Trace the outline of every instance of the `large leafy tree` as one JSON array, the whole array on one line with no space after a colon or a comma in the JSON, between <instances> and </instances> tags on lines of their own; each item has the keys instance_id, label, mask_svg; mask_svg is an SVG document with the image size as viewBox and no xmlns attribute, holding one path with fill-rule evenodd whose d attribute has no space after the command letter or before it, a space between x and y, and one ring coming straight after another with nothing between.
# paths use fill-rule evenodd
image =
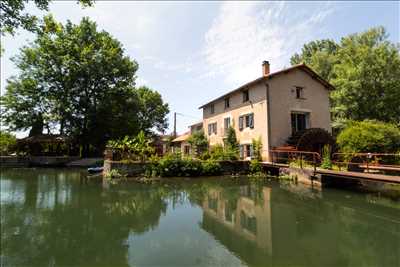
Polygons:
<instances>
[{"instance_id":1,"label":"large leafy tree","mask_svg":"<svg viewBox=\"0 0 400 267\"><path fill-rule=\"evenodd\" d=\"M290 61L292 65L304 63L311 67L318 72L320 76L327 80L331 80L333 75L333 67L337 62L337 53L340 46L332 40L327 39L325 40L320 40L312 41L304 45L302 49L300 54L296 53L291 57Z\"/></svg>"},{"instance_id":2,"label":"large leafy tree","mask_svg":"<svg viewBox=\"0 0 400 267\"><path fill-rule=\"evenodd\" d=\"M35 31L37 28L37 24L39 20L36 16L28 13L24 12L25 6L30 0L2 0L0 3L1 16L0 17L0 29L2 34L9 33L13 35L18 28L22 28L29 31ZM52 0L34 0L30 2L33 2L38 9L47 11L49 4ZM83 6L91 6L94 1L92 0L78 0Z\"/></svg>"},{"instance_id":3,"label":"large leafy tree","mask_svg":"<svg viewBox=\"0 0 400 267\"><path fill-rule=\"evenodd\" d=\"M75 25L68 21L65 26L55 21L52 17L48 16L38 32L37 38L29 45L22 48L19 55L13 59L20 71L20 75L9 79L5 94L1 99L3 112L2 117L4 123L12 130L22 130L31 129L32 134L40 133L44 129L51 131L56 128L60 133L72 136L82 145L85 154L90 145L97 147L102 147L108 139L115 139L127 135L135 134L141 129L147 132L154 128L161 130L166 127L165 116L168 112L168 106L163 103L160 95L149 89L134 89L137 68L138 64L125 55L121 43L104 31L98 31L96 24L87 18L83 18L79 25ZM148 124L143 124L141 114L152 114L151 120ZM162 111L154 112L155 107L152 103L162 106Z\"/></svg>"},{"instance_id":4,"label":"large leafy tree","mask_svg":"<svg viewBox=\"0 0 400 267\"><path fill-rule=\"evenodd\" d=\"M137 94L139 102L139 107L138 118L139 124L141 129L145 130L147 133L153 129L163 132L167 125L166 115L168 114L169 110L168 104L163 102L161 95L156 91L152 90L146 86L142 86L137 89Z\"/></svg>"},{"instance_id":5,"label":"large leafy tree","mask_svg":"<svg viewBox=\"0 0 400 267\"><path fill-rule=\"evenodd\" d=\"M388 39L388 35L383 27L376 27L364 32L350 35L341 39L341 43L337 44L330 40L314 41L303 46L302 54L295 54L291 59L292 64L303 62L309 65L318 73L334 85L336 89L331 93L332 103L332 110L336 126L345 125L341 122L349 120L360 120L369 119L387 122L399 123L400 119L400 63L399 44L391 43Z\"/></svg>"}]
</instances>

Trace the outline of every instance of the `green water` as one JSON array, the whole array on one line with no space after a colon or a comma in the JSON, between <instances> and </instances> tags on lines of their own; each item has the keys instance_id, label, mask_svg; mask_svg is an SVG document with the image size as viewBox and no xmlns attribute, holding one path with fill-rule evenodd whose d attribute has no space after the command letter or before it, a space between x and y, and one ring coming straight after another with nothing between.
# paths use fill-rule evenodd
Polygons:
<instances>
[{"instance_id":1,"label":"green water","mask_svg":"<svg viewBox=\"0 0 400 267\"><path fill-rule=\"evenodd\" d=\"M85 172L77 170L55 169L17 169L1 171L1 266L8 266L400 266L400 201L377 195L330 189L316 190L299 185L274 181L231 178L179 179L162 181L151 184L130 183L111 185L87 179Z\"/></svg>"}]
</instances>

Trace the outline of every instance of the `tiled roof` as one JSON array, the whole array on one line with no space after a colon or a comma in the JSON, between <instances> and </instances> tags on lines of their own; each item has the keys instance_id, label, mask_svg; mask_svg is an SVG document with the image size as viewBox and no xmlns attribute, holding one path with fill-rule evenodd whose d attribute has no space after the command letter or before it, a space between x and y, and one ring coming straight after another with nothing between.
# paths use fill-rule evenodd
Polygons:
<instances>
[{"instance_id":1,"label":"tiled roof","mask_svg":"<svg viewBox=\"0 0 400 267\"><path fill-rule=\"evenodd\" d=\"M258 78L235 89L215 99L214 99L199 107L199 109L203 108L208 105L219 100L221 100L227 96L230 95L247 87L258 83L262 81L270 79L281 74L283 74L296 69L300 69L304 71L308 74L314 79L321 83L323 86L329 90L333 90L334 88L332 85L321 77L314 71L303 63L303 64L294 65L294 66L269 74L269 75Z\"/></svg>"}]
</instances>

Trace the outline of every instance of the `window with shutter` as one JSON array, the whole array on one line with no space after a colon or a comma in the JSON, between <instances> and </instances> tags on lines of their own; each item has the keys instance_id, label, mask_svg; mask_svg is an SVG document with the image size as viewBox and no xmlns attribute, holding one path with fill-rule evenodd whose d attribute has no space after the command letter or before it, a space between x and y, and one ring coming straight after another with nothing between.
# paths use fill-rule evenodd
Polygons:
<instances>
[{"instance_id":1,"label":"window with shutter","mask_svg":"<svg viewBox=\"0 0 400 267\"><path fill-rule=\"evenodd\" d=\"M239 130L243 130L244 126L243 128L243 121L244 117L242 116L240 116L239 119Z\"/></svg>"},{"instance_id":2,"label":"window with shutter","mask_svg":"<svg viewBox=\"0 0 400 267\"><path fill-rule=\"evenodd\" d=\"M252 113L253 114L249 114L249 126L252 130L254 127L254 114Z\"/></svg>"},{"instance_id":3,"label":"window with shutter","mask_svg":"<svg viewBox=\"0 0 400 267\"><path fill-rule=\"evenodd\" d=\"M240 159L243 159L244 157L244 146L242 145L239 146L240 154Z\"/></svg>"}]
</instances>

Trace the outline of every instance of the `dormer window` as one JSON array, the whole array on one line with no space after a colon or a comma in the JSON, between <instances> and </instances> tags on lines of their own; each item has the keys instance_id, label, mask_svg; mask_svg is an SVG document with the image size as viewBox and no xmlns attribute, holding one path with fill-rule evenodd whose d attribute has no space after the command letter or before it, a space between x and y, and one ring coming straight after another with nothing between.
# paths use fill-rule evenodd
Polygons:
<instances>
[{"instance_id":1,"label":"dormer window","mask_svg":"<svg viewBox=\"0 0 400 267\"><path fill-rule=\"evenodd\" d=\"M228 96L227 99L226 97L224 101L225 105L225 109L229 108L230 106L230 100Z\"/></svg>"},{"instance_id":2,"label":"dormer window","mask_svg":"<svg viewBox=\"0 0 400 267\"><path fill-rule=\"evenodd\" d=\"M210 114L214 114L215 110L214 109L214 104L211 104L210 107Z\"/></svg>"},{"instance_id":3,"label":"dormer window","mask_svg":"<svg viewBox=\"0 0 400 267\"><path fill-rule=\"evenodd\" d=\"M304 99L304 88L302 87L297 86L295 87L296 95L296 99Z\"/></svg>"},{"instance_id":4,"label":"dormer window","mask_svg":"<svg viewBox=\"0 0 400 267\"><path fill-rule=\"evenodd\" d=\"M246 90L242 92L243 100L243 102L245 102L249 101L249 92L250 91Z\"/></svg>"}]
</instances>

